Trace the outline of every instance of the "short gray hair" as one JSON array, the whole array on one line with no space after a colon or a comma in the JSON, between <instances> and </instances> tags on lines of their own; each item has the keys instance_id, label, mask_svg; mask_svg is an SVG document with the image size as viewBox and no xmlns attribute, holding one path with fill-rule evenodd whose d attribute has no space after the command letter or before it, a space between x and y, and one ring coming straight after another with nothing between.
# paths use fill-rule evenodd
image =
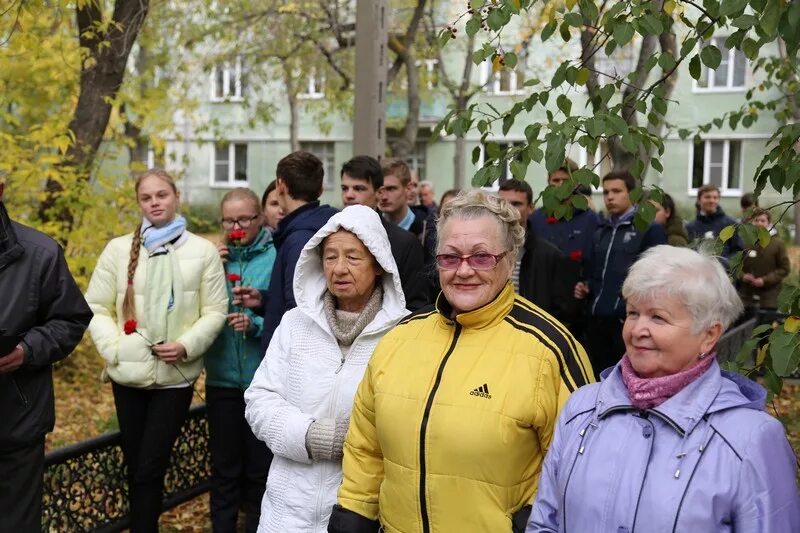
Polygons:
<instances>
[{"instance_id":1,"label":"short gray hair","mask_svg":"<svg viewBox=\"0 0 800 533\"><path fill-rule=\"evenodd\" d=\"M426 180L419 182L419 187L429 187L432 191L434 190L434 186L432 182L427 180Z\"/></svg>"},{"instance_id":2,"label":"short gray hair","mask_svg":"<svg viewBox=\"0 0 800 533\"><path fill-rule=\"evenodd\" d=\"M666 296L674 297L688 308L693 318L693 333L696 334L719 321L724 329L728 328L743 311L743 305L738 295L720 262L713 256L687 248L659 245L645 251L631 268L622 288L622 295L627 300L646 300Z\"/></svg>"},{"instance_id":3,"label":"short gray hair","mask_svg":"<svg viewBox=\"0 0 800 533\"><path fill-rule=\"evenodd\" d=\"M519 221L519 211L507 201L495 195L489 195L480 190L460 191L454 199L449 201L442 208L437 223L437 251L441 243L442 231L446 222L452 218L467 220L475 219L487 216L492 217L496 220L501 230L501 237L504 241L505 249L509 251L511 258L515 258L517 252L524 242L525 234L525 229Z\"/></svg>"}]
</instances>

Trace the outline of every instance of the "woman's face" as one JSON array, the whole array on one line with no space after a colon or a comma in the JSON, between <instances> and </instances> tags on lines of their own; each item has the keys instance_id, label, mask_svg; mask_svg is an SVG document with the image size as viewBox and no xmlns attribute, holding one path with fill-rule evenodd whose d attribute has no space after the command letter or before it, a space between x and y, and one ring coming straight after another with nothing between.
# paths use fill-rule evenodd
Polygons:
<instances>
[{"instance_id":1,"label":"woman's face","mask_svg":"<svg viewBox=\"0 0 800 533\"><path fill-rule=\"evenodd\" d=\"M326 238L323 242L322 257L324 274L328 291L337 299L337 308L346 311L359 312L363 309L372 294L377 281L377 276L381 275L382 271L374 257L366 247L354 234L344 230L339 230Z\"/></svg>"},{"instance_id":2,"label":"woman's face","mask_svg":"<svg viewBox=\"0 0 800 533\"><path fill-rule=\"evenodd\" d=\"M230 199L223 203L221 207L222 221L222 227L227 239L227 235L232 231L241 230L245 231L245 237L241 238L238 244L245 245L252 243L257 236L262 225L262 217L257 205L250 201L243 199Z\"/></svg>"},{"instance_id":3,"label":"woman's face","mask_svg":"<svg viewBox=\"0 0 800 533\"><path fill-rule=\"evenodd\" d=\"M277 189L273 189L267 196L266 203L264 207L264 212L265 222L268 227L274 230L285 215L278 201Z\"/></svg>"},{"instance_id":4,"label":"woman's face","mask_svg":"<svg viewBox=\"0 0 800 533\"><path fill-rule=\"evenodd\" d=\"M673 296L664 296L649 300L632 300L627 302L627 314L623 328L623 338L629 359L635 371L643 378L660 377L674 374L694 364L701 353L710 353L721 335L722 327L718 322L698 333L693 332L694 320L688 308Z\"/></svg>"},{"instance_id":5,"label":"woman's face","mask_svg":"<svg viewBox=\"0 0 800 533\"><path fill-rule=\"evenodd\" d=\"M163 226L169 223L175 218L179 203L179 198L177 194L173 189L171 184L161 178L154 176L147 176L140 181L137 191L137 200L143 216L152 224L157 227Z\"/></svg>"},{"instance_id":6,"label":"woman's face","mask_svg":"<svg viewBox=\"0 0 800 533\"><path fill-rule=\"evenodd\" d=\"M477 309L489 303L498 295L510 278L513 268L512 263L514 259L508 254L490 270L474 270L466 261L462 261L456 270L439 269L439 279L445 297L456 312L461 313ZM490 215L468 220L451 218L444 224L438 254L451 254L459 256L465 256L481 253L499 255L507 251L504 246L500 226L495 218Z\"/></svg>"}]
</instances>

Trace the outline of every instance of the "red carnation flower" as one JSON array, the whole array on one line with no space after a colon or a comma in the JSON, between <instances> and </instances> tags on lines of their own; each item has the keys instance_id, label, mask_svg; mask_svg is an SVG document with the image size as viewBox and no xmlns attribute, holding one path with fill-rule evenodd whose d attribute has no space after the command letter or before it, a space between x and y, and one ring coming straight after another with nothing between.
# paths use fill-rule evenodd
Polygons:
<instances>
[{"instance_id":1,"label":"red carnation flower","mask_svg":"<svg viewBox=\"0 0 800 533\"><path fill-rule=\"evenodd\" d=\"M569 253L569 259L577 262L582 260L582 251L580 250L574 250Z\"/></svg>"},{"instance_id":2,"label":"red carnation flower","mask_svg":"<svg viewBox=\"0 0 800 533\"><path fill-rule=\"evenodd\" d=\"M555 224L559 221L558 220L555 216L550 216L546 218L547 225L548 224Z\"/></svg>"},{"instance_id":3,"label":"red carnation flower","mask_svg":"<svg viewBox=\"0 0 800 533\"><path fill-rule=\"evenodd\" d=\"M234 230L230 232L228 236L230 241L237 241L242 239L246 236L246 232L244 230L238 229L240 230Z\"/></svg>"},{"instance_id":4,"label":"red carnation flower","mask_svg":"<svg viewBox=\"0 0 800 533\"><path fill-rule=\"evenodd\" d=\"M235 284L237 282L241 281L241 279L242 279L240 275L235 273L227 273L227 278L230 282Z\"/></svg>"},{"instance_id":5,"label":"red carnation flower","mask_svg":"<svg viewBox=\"0 0 800 533\"><path fill-rule=\"evenodd\" d=\"M137 328L137 324L136 320L129 320L124 323L123 330L126 335L130 335L136 332Z\"/></svg>"}]
</instances>

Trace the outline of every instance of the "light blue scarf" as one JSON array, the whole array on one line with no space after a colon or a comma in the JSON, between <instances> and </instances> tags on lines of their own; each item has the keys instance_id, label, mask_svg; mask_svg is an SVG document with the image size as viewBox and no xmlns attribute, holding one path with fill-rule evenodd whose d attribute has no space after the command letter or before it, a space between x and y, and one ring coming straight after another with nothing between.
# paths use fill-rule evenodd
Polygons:
<instances>
[{"instance_id":1,"label":"light blue scarf","mask_svg":"<svg viewBox=\"0 0 800 533\"><path fill-rule=\"evenodd\" d=\"M185 240L186 221L183 216L177 215L171 222L161 227L156 227L149 221L145 218L142 220L141 229L143 244L151 257L158 254L166 253L165 245L172 242L173 248L178 248Z\"/></svg>"}]
</instances>

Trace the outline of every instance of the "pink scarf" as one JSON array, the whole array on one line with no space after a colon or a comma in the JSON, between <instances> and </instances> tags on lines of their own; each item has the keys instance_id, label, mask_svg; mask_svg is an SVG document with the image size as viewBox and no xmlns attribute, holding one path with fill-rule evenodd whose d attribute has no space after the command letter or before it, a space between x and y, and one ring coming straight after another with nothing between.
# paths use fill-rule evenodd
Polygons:
<instances>
[{"instance_id":1,"label":"pink scarf","mask_svg":"<svg viewBox=\"0 0 800 533\"><path fill-rule=\"evenodd\" d=\"M658 406L676 394L708 370L712 364L716 354L714 353L700 360L695 364L675 374L653 378L643 378L637 375L631 364L627 354L622 358L621 367L622 379L628 391L629 397L634 407L643 410Z\"/></svg>"}]
</instances>

